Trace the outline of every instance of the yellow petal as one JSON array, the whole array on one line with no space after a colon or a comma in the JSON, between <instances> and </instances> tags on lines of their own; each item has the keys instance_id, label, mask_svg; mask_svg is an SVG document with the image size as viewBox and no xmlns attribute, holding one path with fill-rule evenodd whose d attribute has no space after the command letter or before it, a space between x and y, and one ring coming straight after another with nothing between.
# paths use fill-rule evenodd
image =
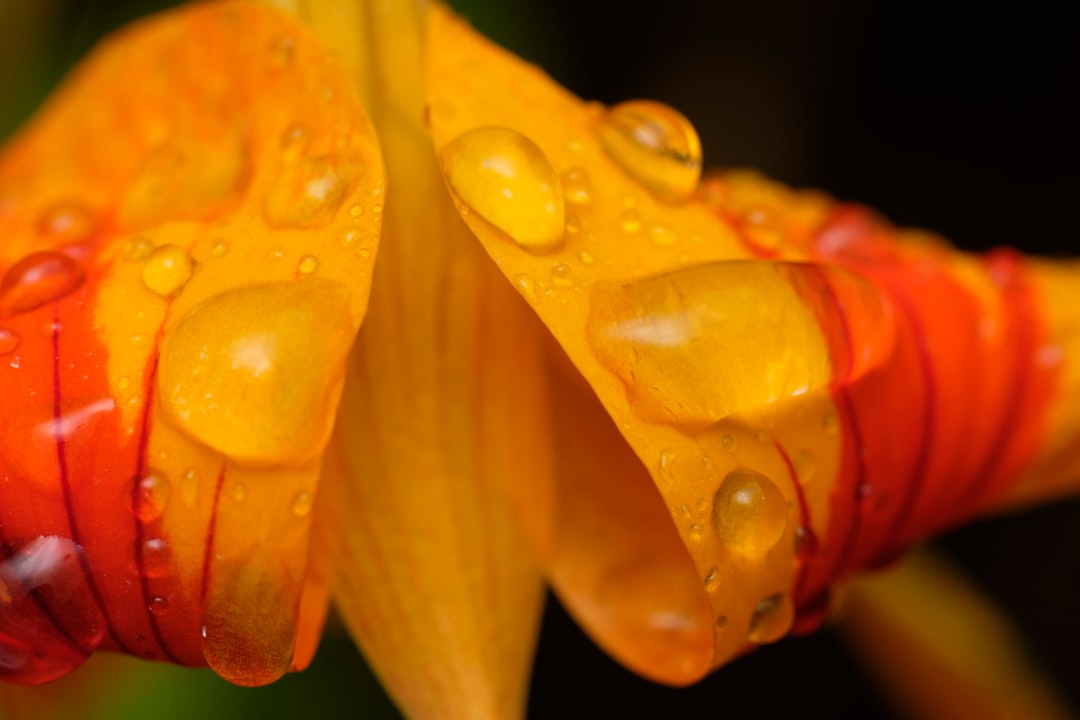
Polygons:
<instances>
[{"instance_id":1,"label":"yellow petal","mask_svg":"<svg viewBox=\"0 0 1080 720\"><path fill-rule=\"evenodd\" d=\"M385 202L370 209L385 216L369 311L352 355L334 444L323 483L341 494L342 524L334 554L341 559L335 596L346 623L386 688L409 717L509 718L522 714L542 598L540 577L523 531L510 509L515 486L550 486L550 443L539 326L461 222L446 193L423 124L423 79L419 72L421 17L414 8L375 2L369 7L370 34L351 41L366 44L377 82L358 80L376 87L372 112L390 171ZM313 27L326 29L328 43L336 40L312 9Z\"/></svg>"}]
</instances>

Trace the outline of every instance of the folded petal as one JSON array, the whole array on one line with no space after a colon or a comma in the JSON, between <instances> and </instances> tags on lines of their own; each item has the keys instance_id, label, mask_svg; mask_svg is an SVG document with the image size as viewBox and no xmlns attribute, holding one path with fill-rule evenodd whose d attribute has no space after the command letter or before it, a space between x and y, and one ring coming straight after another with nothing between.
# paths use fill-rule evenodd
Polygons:
<instances>
[{"instance_id":1,"label":"folded petal","mask_svg":"<svg viewBox=\"0 0 1080 720\"><path fill-rule=\"evenodd\" d=\"M290 668L298 632L317 635L326 603L302 603L316 480L343 384L345 358L365 310L379 218L362 210L382 188L383 170L371 126L342 68L307 32L279 12L240 3L202 4L140 22L98 48L0 158L0 412L6 420L0 446L0 535L2 539L0 645L13 658L4 664L4 679L39 683L67 672L96 647L213 669L241 685L269 683Z\"/></svg>"},{"instance_id":2,"label":"folded petal","mask_svg":"<svg viewBox=\"0 0 1080 720\"><path fill-rule=\"evenodd\" d=\"M697 137L686 118L660 104L637 100L607 108L574 99L539 71L490 45L444 10L432 12L429 117L443 172L463 218L497 264L546 325L591 391L555 400L578 408L565 414L555 504L556 550L543 558L560 598L604 647L635 669L665 682L685 683L753 646L821 623L832 584L861 568L888 563L910 543L1007 501L1022 472L1049 453L1062 465L1057 484L1076 460L1070 372L1045 361L1045 347L1075 347L1073 292L1048 270L1005 251L980 258L960 254L925 234L898 231L868 211L836 204L818 193L796 193L743 172L711 176L697 186L701 160ZM644 539L677 530L691 564L668 542L641 543L614 531L599 536L584 529L633 526ZM587 432L568 418L602 417L585 406L593 395L614 424L608 431ZM645 593L597 593L636 566ZM650 620L663 608L682 621L677 633ZM713 622L701 622L702 603L688 600L694 592L707 599ZM666 505L668 517L643 507ZM615 428L629 447L618 452ZM641 481L650 474L658 494ZM620 483L603 476L614 467ZM701 659L711 640L712 658Z\"/></svg>"}]
</instances>

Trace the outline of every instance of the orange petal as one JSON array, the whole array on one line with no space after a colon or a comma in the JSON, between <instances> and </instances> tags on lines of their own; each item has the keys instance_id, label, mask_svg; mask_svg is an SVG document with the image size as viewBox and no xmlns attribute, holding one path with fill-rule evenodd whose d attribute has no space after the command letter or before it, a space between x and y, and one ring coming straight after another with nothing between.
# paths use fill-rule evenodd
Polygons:
<instances>
[{"instance_id":1,"label":"orange petal","mask_svg":"<svg viewBox=\"0 0 1080 720\"><path fill-rule=\"evenodd\" d=\"M205 664L241 685L267 683L290 669L301 611L306 658L326 607L314 596L299 609L308 566L311 499L344 379L344 360L364 313L379 221L370 200L382 191L383 171L372 129L342 68L308 33L281 13L236 2L188 7L138 24L99 47L0 158L0 271L0 413L10 420L0 441L0 509L7 597L0 609L0 641L37 657L4 673L8 680L38 683L66 672L96 646L189 665ZM49 597L47 581L72 585L69 599Z\"/></svg>"},{"instance_id":2,"label":"orange petal","mask_svg":"<svg viewBox=\"0 0 1080 720\"><path fill-rule=\"evenodd\" d=\"M955 720L962 718L1065 718L1073 716L1046 680L1040 676L1005 617L944 560L925 552L915 553L887 573L854 581L844 596L843 627L848 639L910 717Z\"/></svg>"}]
</instances>

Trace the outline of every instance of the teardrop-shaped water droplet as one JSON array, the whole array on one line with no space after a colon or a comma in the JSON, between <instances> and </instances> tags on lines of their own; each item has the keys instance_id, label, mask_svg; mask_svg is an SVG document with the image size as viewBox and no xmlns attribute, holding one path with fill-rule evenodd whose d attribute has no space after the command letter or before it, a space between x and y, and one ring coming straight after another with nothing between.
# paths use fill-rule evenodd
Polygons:
<instances>
[{"instance_id":1,"label":"teardrop-shaped water droplet","mask_svg":"<svg viewBox=\"0 0 1080 720\"><path fill-rule=\"evenodd\" d=\"M10 267L0 282L0 315L27 312L64 297L75 291L85 281L85 274L81 264L67 255L51 250L28 255Z\"/></svg>"},{"instance_id":2,"label":"teardrop-shaped water droplet","mask_svg":"<svg viewBox=\"0 0 1080 720\"><path fill-rule=\"evenodd\" d=\"M679 112L661 103L650 101L630 101L614 106L602 117L597 126L597 134L606 152L626 172L649 189L655 195L664 201L679 202L688 199L696 189L702 166L702 153L699 138L692 124Z\"/></svg>"},{"instance_id":3,"label":"teardrop-shaped water droplet","mask_svg":"<svg viewBox=\"0 0 1080 720\"><path fill-rule=\"evenodd\" d=\"M143 268L142 277L144 284L153 292L162 296L169 296L179 291L190 279L194 270L194 263L187 250L177 245L169 244L157 248L152 252Z\"/></svg>"},{"instance_id":4,"label":"teardrop-shaped water droplet","mask_svg":"<svg viewBox=\"0 0 1080 720\"><path fill-rule=\"evenodd\" d=\"M335 404L343 382L341 364L352 342L353 325L345 286L315 276L300 282L258 285L216 295L190 310L163 339L157 380L159 395L167 417L194 438L237 461L250 464L299 464L317 456L325 445L332 426Z\"/></svg>"},{"instance_id":5,"label":"teardrop-shaped water droplet","mask_svg":"<svg viewBox=\"0 0 1080 720\"><path fill-rule=\"evenodd\" d=\"M310 274L315 272L319 266L319 262L318 258L312 255L303 255L300 259L297 266L298 271L303 274Z\"/></svg>"},{"instance_id":6,"label":"teardrop-shaped water droplet","mask_svg":"<svg viewBox=\"0 0 1080 720\"><path fill-rule=\"evenodd\" d=\"M27 539L6 538L0 542L0 681L21 684L40 684L64 676L83 663L104 637L105 624L100 609L87 583L82 567L82 548L68 539L55 536L40 536Z\"/></svg>"},{"instance_id":7,"label":"teardrop-shaped water droplet","mask_svg":"<svg viewBox=\"0 0 1080 720\"><path fill-rule=\"evenodd\" d=\"M497 127L485 127L468 132L448 144L441 153L442 168L451 189L465 205L486 221L507 235L522 248L535 253L552 252L563 244L565 221L565 204L561 182L546 155L532 140L513 130Z\"/></svg>"},{"instance_id":8,"label":"teardrop-shaped water droplet","mask_svg":"<svg viewBox=\"0 0 1080 720\"><path fill-rule=\"evenodd\" d=\"M782 493L770 479L759 473L749 470L738 470L728 474L714 496L713 509L713 524L722 540L732 548L750 554L758 554L766 552L776 545L787 527L787 503Z\"/></svg>"}]
</instances>

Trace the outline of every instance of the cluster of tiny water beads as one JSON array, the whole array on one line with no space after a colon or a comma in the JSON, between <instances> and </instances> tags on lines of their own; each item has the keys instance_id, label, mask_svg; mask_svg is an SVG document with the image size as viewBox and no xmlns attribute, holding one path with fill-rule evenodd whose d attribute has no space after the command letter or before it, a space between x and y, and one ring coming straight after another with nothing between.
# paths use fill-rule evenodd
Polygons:
<instances>
[{"instance_id":1,"label":"cluster of tiny water beads","mask_svg":"<svg viewBox=\"0 0 1080 720\"><path fill-rule=\"evenodd\" d=\"M572 165L558 174L543 151L531 139L505 127L483 127L467 132L450 142L441 153L442 167L450 188L462 204L459 208L463 216L474 213L532 255L557 253L583 231L583 218L593 200L594 187L586 169ZM701 145L691 123L677 111L654 101L632 101L615 106L601 116L594 127L597 138L609 157L661 202L675 204L687 201L696 190L702 167ZM787 529L788 503L776 484L761 473L743 469L728 473L716 491L712 506L712 529L735 554L760 557L776 546ZM752 642L769 642L786 633L787 624L778 611L785 597L779 593L763 598L754 609L746 632ZM668 247L679 241L675 230L664 225L643 223L632 196L624 197L620 229L629 236L644 229L655 246ZM551 265L550 284L554 287L568 287L574 284L573 268L564 261ZM542 283L523 273L513 279L520 292L536 304ZM719 569L711 568L703 582L710 595L721 588ZM592 266L597 258L585 248L576 255L583 266ZM697 523L689 531L692 539L701 539L704 529ZM671 471L670 457L661 456L661 474ZM726 615L718 615L715 625L720 630L729 623ZM734 440L725 435L724 448L734 447Z\"/></svg>"}]
</instances>

